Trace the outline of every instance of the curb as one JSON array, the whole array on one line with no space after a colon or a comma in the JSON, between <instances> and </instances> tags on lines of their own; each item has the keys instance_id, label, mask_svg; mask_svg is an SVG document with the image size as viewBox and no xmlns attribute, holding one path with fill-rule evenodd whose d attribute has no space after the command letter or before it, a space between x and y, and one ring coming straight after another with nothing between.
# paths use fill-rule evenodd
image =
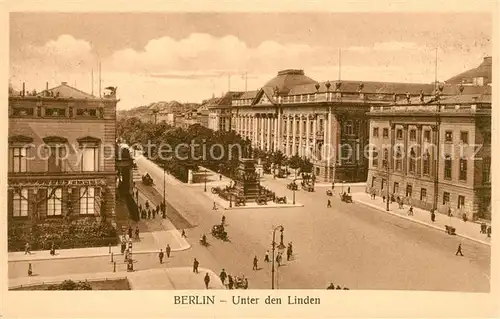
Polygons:
<instances>
[{"instance_id":1,"label":"curb","mask_svg":"<svg viewBox=\"0 0 500 319\"><path fill-rule=\"evenodd\" d=\"M296 205L290 204L285 204L278 206L268 205L248 206L242 206L234 207L234 206L230 208L228 207L226 208L225 206L224 210L230 210L247 209L266 208L289 208L300 207L304 207L304 204L294 204Z\"/></svg>"},{"instance_id":2,"label":"curb","mask_svg":"<svg viewBox=\"0 0 500 319\"><path fill-rule=\"evenodd\" d=\"M361 203L360 204L374 208L387 214L388 214L417 223L440 231L445 232L445 230L441 227L435 226L419 220L413 219L409 217L398 214L391 211L387 211L375 205L358 200L355 201L359 203ZM486 242L481 240L457 233L456 232L456 236L457 236L473 241L486 245L491 246L491 243Z\"/></svg>"},{"instance_id":3,"label":"curb","mask_svg":"<svg viewBox=\"0 0 500 319\"><path fill-rule=\"evenodd\" d=\"M22 259L10 260L7 258L7 262L26 262L41 261L52 260L71 259L92 258L110 256L110 253L102 253L98 254L80 255L77 256L45 257L34 259ZM145 254L158 253L158 250L143 250L141 251L133 252L133 254ZM188 250L191 246L189 243L188 246L180 248L172 249L171 252L176 252ZM122 253L116 253L115 255L113 251L114 256L122 256Z\"/></svg>"}]
</instances>

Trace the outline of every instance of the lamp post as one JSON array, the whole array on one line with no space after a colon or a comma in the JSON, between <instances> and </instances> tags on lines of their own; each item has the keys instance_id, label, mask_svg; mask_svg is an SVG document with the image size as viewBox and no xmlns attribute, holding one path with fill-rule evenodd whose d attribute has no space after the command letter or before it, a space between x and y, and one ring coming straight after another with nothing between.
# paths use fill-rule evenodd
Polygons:
<instances>
[{"instance_id":1,"label":"lamp post","mask_svg":"<svg viewBox=\"0 0 500 319\"><path fill-rule=\"evenodd\" d=\"M166 162L164 162L163 169L163 213L166 214Z\"/></svg>"},{"instance_id":2,"label":"lamp post","mask_svg":"<svg viewBox=\"0 0 500 319\"><path fill-rule=\"evenodd\" d=\"M294 185L292 188L293 198L293 205L297 204L296 203L295 198L295 190L296 192L295 187L296 185L295 180L296 182L295 178L293 181Z\"/></svg>"},{"instance_id":3,"label":"lamp post","mask_svg":"<svg viewBox=\"0 0 500 319\"><path fill-rule=\"evenodd\" d=\"M206 185L206 178L207 180L206 173L206 168L204 168L204 192L208 191L207 190Z\"/></svg>"},{"instance_id":4,"label":"lamp post","mask_svg":"<svg viewBox=\"0 0 500 319\"><path fill-rule=\"evenodd\" d=\"M284 228L281 224L273 229L273 233L272 250L272 289L274 289L275 277L275 253L276 245L275 238L276 230L280 230L281 236L280 244L277 246L281 253L285 246L283 242L283 236Z\"/></svg>"}]
</instances>

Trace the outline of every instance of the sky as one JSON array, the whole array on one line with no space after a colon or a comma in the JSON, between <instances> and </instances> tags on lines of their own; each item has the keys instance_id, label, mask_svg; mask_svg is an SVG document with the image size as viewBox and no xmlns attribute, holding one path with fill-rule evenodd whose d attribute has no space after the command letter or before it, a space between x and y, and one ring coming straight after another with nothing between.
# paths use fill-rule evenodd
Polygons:
<instances>
[{"instance_id":1,"label":"sky","mask_svg":"<svg viewBox=\"0 0 500 319\"><path fill-rule=\"evenodd\" d=\"M257 90L284 68L303 69L307 75L317 81L336 80L340 78L346 80L431 83L435 77L435 61L437 48L437 78L441 81L481 64L483 57L492 55L492 16L487 13L337 13L333 12L321 13L267 13L263 12L241 13L188 13L184 12L150 13L80 13L21 12L10 14L10 83L18 90L25 81L27 89L44 90L47 81L52 88L64 81L86 92L99 94L98 67L100 60L102 88L109 86L118 86L119 109L127 109L159 101L198 102L231 90Z\"/></svg>"}]
</instances>

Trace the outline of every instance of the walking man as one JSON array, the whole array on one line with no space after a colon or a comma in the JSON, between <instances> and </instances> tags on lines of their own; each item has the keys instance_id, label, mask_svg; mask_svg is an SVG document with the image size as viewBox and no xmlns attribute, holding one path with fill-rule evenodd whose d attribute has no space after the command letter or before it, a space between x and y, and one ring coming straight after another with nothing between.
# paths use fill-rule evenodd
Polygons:
<instances>
[{"instance_id":1,"label":"walking man","mask_svg":"<svg viewBox=\"0 0 500 319\"><path fill-rule=\"evenodd\" d=\"M198 270L199 263L196 258L194 258L193 267L193 272L198 274L199 273Z\"/></svg>"},{"instance_id":2,"label":"walking man","mask_svg":"<svg viewBox=\"0 0 500 319\"><path fill-rule=\"evenodd\" d=\"M347 190L348 194L350 193L350 189L351 189L349 185Z\"/></svg>"},{"instance_id":3,"label":"walking man","mask_svg":"<svg viewBox=\"0 0 500 319\"><path fill-rule=\"evenodd\" d=\"M281 266L281 259L282 261L281 253L278 253L276 257L276 261L278 265L278 267Z\"/></svg>"},{"instance_id":4,"label":"walking man","mask_svg":"<svg viewBox=\"0 0 500 319\"><path fill-rule=\"evenodd\" d=\"M327 208L330 208L331 207L331 203L330 199L328 199L327 204Z\"/></svg>"},{"instance_id":5,"label":"walking man","mask_svg":"<svg viewBox=\"0 0 500 319\"><path fill-rule=\"evenodd\" d=\"M129 224L128 233L128 235L131 240L132 238L132 228Z\"/></svg>"},{"instance_id":6,"label":"walking man","mask_svg":"<svg viewBox=\"0 0 500 319\"><path fill-rule=\"evenodd\" d=\"M225 284L225 281L227 277L227 275L224 268L223 270L222 268L222 270L219 277L220 277L220 279L223 285Z\"/></svg>"},{"instance_id":7,"label":"walking man","mask_svg":"<svg viewBox=\"0 0 500 319\"><path fill-rule=\"evenodd\" d=\"M213 202L213 206L212 210L217 210L217 207L215 201Z\"/></svg>"},{"instance_id":8,"label":"walking man","mask_svg":"<svg viewBox=\"0 0 500 319\"><path fill-rule=\"evenodd\" d=\"M204 281L206 289L210 288L209 287L210 277L208 273L207 272L204 278Z\"/></svg>"},{"instance_id":9,"label":"walking man","mask_svg":"<svg viewBox=\"0 0 500 319\"><path fill-rule=\"evenodd\" d=\"M269 255L269 250L267 250L265 254L264 262L265 261L266 262L270 262Z\"/></svg>"},{"instance_id":10,"label":"walking man","mask_svg":"<svg viewBox=\"0 0 500 319\"><path fill-rule=\"evenodd\" d=\"M435 217L436 217L434 209L432 209L431 212L431 221L434 222L435 221Z\"/></svg>"},{"instance_id":11,"label":"walking man","mask_svg":"<svg viewBox=\"0 0 500 319\"><path fill-rule=\"evenodd\" d=\"M456 254L455 253L456 257L459 253L461 257L462 256L463 256L461 245L461 243L459 243Z\"/></svg>"},{"instance_id":12,"label":"walking man","mask_svg":"<svg viewBox=\"0 0 500 319\"><path fill-rule=\"evenodd\" d=\"M334 190L335 184L332 180L332 188L331 186L333 192Z\"/></svg>"},{"instance_id":13,"label":"walking man","mask_svg":"<svg viewBox=\"0 0 500 319\"><path fill-rule=\"evenodd\" d=\"M135 236L138 241L140 237L139 236L139 230L138 226L136 226L135 231Z\"/></svg>"},{"instance_id":14,"label":"walking man","mask_svg":"<svg viewBox=\"0 0 500 319\"><path fill-rule=\"evenodd\" d=\"M257 256L254 256L253 263L253 270L258 270L258 261Z\"/></svg>"},{"instance_id":15,"label":"walking man","mask_svg":"<svg viewBox=\"0 0 500 319\"><path fill-rule=\"evenodd\" d=\"M186 234L184 229L183 228L181 235L182 238L187 238Z\"/></svg>"},{"instance_id":16,"label":"walking man","mask_svg":"<svg viewBox=\"0 0 500 319\"><path fill-rule=\"evenodd\" d=\"M31 251L30 244L27 242L25 245L25 255L28 254L32 255L31 254Z\"/></svg>"},{"instance_id":17,"label":"walking man","mask_svg":"<svg viewBox=\"0 0 500 319\"><path fill-rule=\"evenodd\" d=\"M229 289L233 289L234 282L232 276L230 275L228 275L228 287Z\"/></svg>"},{"instance_id":18,"label":"walking man","mask_svg":"<svg viewBox=\"0 0 500 319\"><path fill-rule=\"evenodd\" d=\"M161 265L163 262L164 254L161 248L159 254L160 255L158 255L160 263Z\"/></svg>"},{"instance_id":19,"label":"walking man","mask_svg":"<svg viewBox=\"0 0 500 319\"><path fill-rule=\"evenodd\" d=\"M171 250L171 248L168 243L166 247L166 254L168 259L170 256Z\"/></svg>"}]
</instances>

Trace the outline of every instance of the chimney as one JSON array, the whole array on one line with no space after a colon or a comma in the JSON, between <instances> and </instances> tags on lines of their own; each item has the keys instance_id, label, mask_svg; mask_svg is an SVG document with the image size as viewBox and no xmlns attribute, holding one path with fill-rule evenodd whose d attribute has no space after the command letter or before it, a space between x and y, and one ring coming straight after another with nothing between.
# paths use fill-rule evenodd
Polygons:
<instances>
[{"instance_id":1,"label":"chimney","mask_svg":"<svg viewBox=\"0 0 500 319\"><path fill-rule=\"evenodd\" d=\"M61 82L62 85L67 85L67 82Z\"/></svg>"},{"instance_id":2,"label":"chimney","mask_svg":"<svg viewBox=\"0 0 500 319\"><path fill-rule=\"evenodd\" d=\"M22 95L24 98L25 94L25 82L23 82L22 89Z\"/></svg>"},{"instance_id":3,"label":"chimney","mask_svg":"<svg viewBox=\"0 0 500 319\"><path fill-rule=\"evenodd\" d=\"M48 82L46 82L46 91L48 91L49 87L48 86Z\"/></svg>"}]
</instances>

